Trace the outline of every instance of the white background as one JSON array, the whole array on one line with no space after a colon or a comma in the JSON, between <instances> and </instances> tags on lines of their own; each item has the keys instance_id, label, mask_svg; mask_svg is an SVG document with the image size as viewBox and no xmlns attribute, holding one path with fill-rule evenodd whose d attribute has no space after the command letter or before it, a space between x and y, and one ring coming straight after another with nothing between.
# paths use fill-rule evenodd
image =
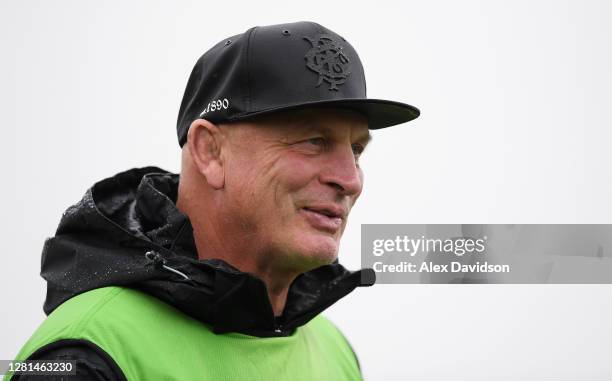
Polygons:
<instances>
[{"instance_id":1,"label":"white background","mask_svg":"<svg viewBox=\"0 0 612 381\"><path fill-rule=\"evenodd\" d=\"M0 358L11 359L44 317L42 307L46 285L38 275L43 238L53 235L62 212L79 199L94 182L134 166L156 165L174 172L181 170L175 128L176 116L186 81L196 59L216 42L254 26L305 20L316 21L341 34L357 49L366 70L369 96L408 102L420 108L423 115L413 123L374 132L374 142L362 159L366 178L364 193L354 210L341 248L341 260L348 268L359 268L360 223L612 223L611 141L609 104L612 97L612 3L605 1L460 1L347 2L310 0L301 2L147 1L2 1L0 7L0 153L3 165L0 287L2 300ZM357 290L328 310L327 315L344 331L358 353L366 380L611 380L612 305L610 285L379 285Z\"/></svg>"}]
</instances>

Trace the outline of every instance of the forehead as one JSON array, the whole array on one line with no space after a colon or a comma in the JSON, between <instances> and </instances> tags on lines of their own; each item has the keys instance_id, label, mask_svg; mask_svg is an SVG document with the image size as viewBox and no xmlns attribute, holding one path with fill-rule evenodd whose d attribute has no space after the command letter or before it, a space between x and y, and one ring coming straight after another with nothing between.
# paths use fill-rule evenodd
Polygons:
<instances>
[{"instance_id":1,"label":"forehead","mask_svg":"<svg viewBox=\"0 0 612 381\"><path fill-rule=\"evenodd\" d=\"M264 116L253 120L252 123L257 125L273 127L274 131L285 134L293 132L298 133L310 130L319 130L323 132L343 134L348 133L355 136L369 138L369 132L367 119L361 114L355 111L347 109L329 108L318 108L316 109L308 109L287 111Z\"/></svg>"}]
</instances>

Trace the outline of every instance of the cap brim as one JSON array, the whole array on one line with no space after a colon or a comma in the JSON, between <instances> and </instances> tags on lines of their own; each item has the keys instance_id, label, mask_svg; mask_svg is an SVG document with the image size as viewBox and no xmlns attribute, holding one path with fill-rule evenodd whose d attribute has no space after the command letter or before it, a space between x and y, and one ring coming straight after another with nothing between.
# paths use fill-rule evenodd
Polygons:
<instances>
[{"instance_id":1,"label":"cap brim","mask_svg":"<svg viewBox=\"0 0 612 381\"><path fill-rule=\"evenodd\" d=\"M312 108L316 107L333 108L347 108L363 114L368 120L369 129L379 129L402 124L417 118L420 114L420 110L413 106L399 102L377 99L344 99L320 101L288 105L233 116L230 121L246 120L258 116L262 116L284 111Z\"/></svg>"}]
</instances>

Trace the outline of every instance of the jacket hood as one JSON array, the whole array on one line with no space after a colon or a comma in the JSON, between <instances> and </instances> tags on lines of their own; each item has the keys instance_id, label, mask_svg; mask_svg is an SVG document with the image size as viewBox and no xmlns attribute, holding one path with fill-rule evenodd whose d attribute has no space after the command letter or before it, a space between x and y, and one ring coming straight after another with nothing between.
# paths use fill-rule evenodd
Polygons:
<instances>
[{"instance_id":1,"label":"jacket hood","mask_svg":"<svg viewBox=\"0 0 612 381\"><path fill-rule=\"evenodd\" d=\"M157 297L192 317L210 325L215 333L236 332L262 337L290 335L295 328L305 324L322 311L359 286L368 286L374 283L375 276L372 270L349 271L337 262L299 275L290 286L286 305L282 315L275 318L267 293L265 283L255 275L243 272L220 259L198 260L191 222L175 205L178 193L179 176L154 166L132 169L95 183L85 194L81 200L64 212L55 235L45 241L42 254L41 276L47 281L47 294L43 309L47 315L65 301L78 294L104 286L119 286L135 288Z\"/></svg>"}]
</instances>

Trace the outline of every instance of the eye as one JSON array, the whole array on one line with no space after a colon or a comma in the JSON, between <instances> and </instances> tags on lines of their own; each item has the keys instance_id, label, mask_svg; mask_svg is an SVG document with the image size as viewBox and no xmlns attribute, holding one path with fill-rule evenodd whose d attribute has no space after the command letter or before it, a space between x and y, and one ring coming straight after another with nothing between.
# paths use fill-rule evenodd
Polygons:
<instances>
[{"instance_id":1,"label":"eye","mask_svg":"<svg viewBox=\"0 0 612 381\"><path fill-rule=\"evenodd\" d=\"M304 138L294 143L294 147L299 150L307 154L319 154L323 152L327 149L328 145L328 141L325 137L319 136L315 136L308 138Z\"/></svg>"},{"instance_id":2,"label":"eye","mask_svg":"<svg viewBox=\"0 0 612 381\"><path fill-rule=\"evenodd\" d=\"M361 155L365 148L362 144L359 144L357 143L352 145L352 149L355 156L358 157Z\"/></svg>"},{"instance_id":3,"label":"eye","mask_svg":"<svg viewBox=\"0 0 612 381\"><path fill-rule=\"evenodd\" d=\"M318 146L322 146L325 145L325 139L321 137L314 137L316 138L311 138L306 140L307 143Z\"/></svg>"}]
</instances>

